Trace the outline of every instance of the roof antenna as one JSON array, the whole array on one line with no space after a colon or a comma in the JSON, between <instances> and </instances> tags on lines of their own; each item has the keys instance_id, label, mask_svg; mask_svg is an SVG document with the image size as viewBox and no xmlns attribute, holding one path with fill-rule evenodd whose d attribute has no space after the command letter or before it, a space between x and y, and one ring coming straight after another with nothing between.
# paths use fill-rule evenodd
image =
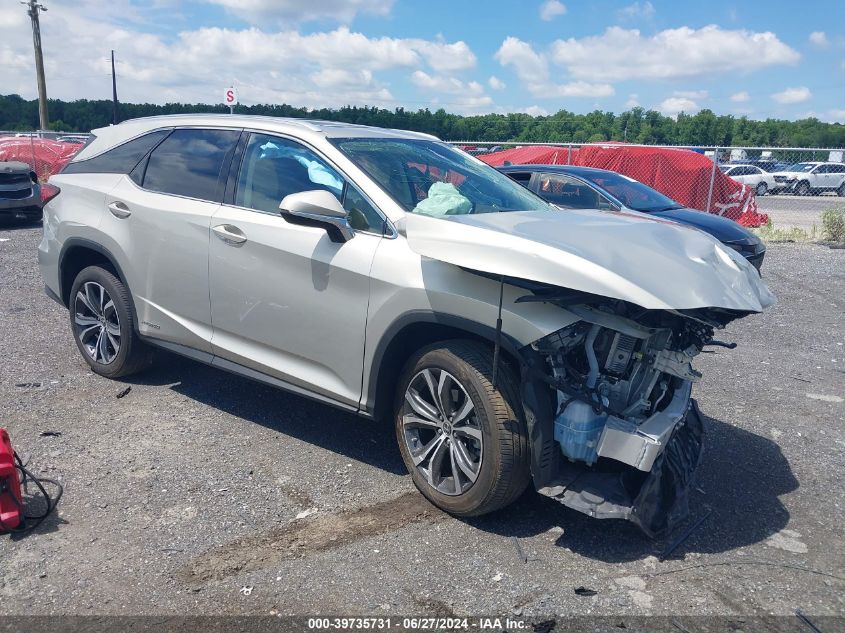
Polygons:
<instances>
[{"instance_id":1,"label":"roof antenna","mask_svg":"<svg viewBox=\"0 0 845 633\"><path fill-rule=\"evenodd\" d=\"M500 287L498 309L498 316L496 322L496 330L494 348L492 382L494 389L497 385L497 380L501 341L502 319L503 292L504 282L504 276L500 275Z\"/></svg>"}]
</instances>

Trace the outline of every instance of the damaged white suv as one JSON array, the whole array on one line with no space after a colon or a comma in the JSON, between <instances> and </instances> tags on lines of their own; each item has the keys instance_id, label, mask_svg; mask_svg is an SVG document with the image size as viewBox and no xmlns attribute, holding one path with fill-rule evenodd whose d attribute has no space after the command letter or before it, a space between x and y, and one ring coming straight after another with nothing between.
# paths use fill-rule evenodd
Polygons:
<instances>
[{"instance_id":1,"label":"damaged white suv","mask_svg":"<svg viewBox=\"0 0 845 633\"><path fill-rule=\"evenodd\" d=\"M392 417L403 458L417 486L434 504L456 515L478 515L508 505L532 482L538 491L592 516L628 518L653 535L664 533L684 511L687 487L701 452L701 423L691 403L691 384L699 377L690 362L726 323L764 309L774 301L755 269L741 256L700 231L635 213L580 210L560 213L520 185L468 155L427 135L326 122L225 115L193 115L140 119L95 131L95 137L52 182L62 192L46 205L39 258L48 293L69 308L71 330L80 352L96 373L115 378L145 368L156 346L370 417Z\"/></svg>"}]
</instances>

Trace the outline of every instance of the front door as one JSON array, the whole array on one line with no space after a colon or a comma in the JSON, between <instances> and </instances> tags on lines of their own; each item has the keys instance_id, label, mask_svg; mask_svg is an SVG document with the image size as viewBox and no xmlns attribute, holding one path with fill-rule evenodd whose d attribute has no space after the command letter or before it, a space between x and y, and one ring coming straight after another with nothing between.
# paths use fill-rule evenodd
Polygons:
<instances>
[{"instance_id":1,"label":"front door","mask_svg":"<svg viewBox=\"0 0 845 633\"><path fill-rule=\"evenodd\" d=\"M360 399L371 262L381 241L382 218L360 193L325 160L310 149L292 140L253 132L248 141L238 173L236 190L231 204L224 204L213 216L209 265L213 330L212 343L215 356L277 378L289 384L354 407ZM350 223L357 229L354 238L344 243L333 242L324 228L290 223L279 214L279 203L288 194L317 189L335 193L350 213Z\"/></svg>"}]
</instances>

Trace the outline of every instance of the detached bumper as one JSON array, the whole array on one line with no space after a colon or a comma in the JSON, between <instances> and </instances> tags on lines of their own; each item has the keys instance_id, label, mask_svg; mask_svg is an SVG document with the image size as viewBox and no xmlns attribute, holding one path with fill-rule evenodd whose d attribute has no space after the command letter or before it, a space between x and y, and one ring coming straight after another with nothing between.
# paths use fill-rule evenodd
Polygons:
<instances>
[{"instance_id":1,"label":"detached bumper","mask_svg":"<svg viewBox=\"0 0 845 633\"><path fill-rule=\"evenodd\" d=\"M591 468L578 463L565 462L560 465L561 474L554 485L541 488L539 492L556 499L565 505L593 517L624 519L634 522L650 537L657 538L667 534L688 516L688 491L701 458L703 447L703 426L696 402L691 400L689 406L662 437L665 443L661 452L652 457L652 450L646 450L652 468L647 472L619 463L599 464ZM645 436L640 447L647 449L652 446L651 440ZM636 459L641 467L646 462Z\"/></svg>"}]
</instances>

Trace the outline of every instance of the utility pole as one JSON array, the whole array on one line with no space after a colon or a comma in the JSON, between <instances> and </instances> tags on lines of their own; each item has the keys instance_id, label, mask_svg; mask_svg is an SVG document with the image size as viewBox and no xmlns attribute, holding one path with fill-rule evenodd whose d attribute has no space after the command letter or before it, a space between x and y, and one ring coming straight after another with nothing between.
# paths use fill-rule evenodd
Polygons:
<instances>
[{"instance_id":1,"label":"utility pole","mask_svg":"<svg viewBox=\"0 0 845 633\"><path fill-rule=\"evenodd\" d=\"M113 124L118 124L118 103L116 83L115 63L114 52L112 49L111 54L112 85L113 93Z\"/></svg>"},{"instance_id":2,"label":"utility pole","mask_svg":"<svg viewBox=\"0 0 845 633\"><path fill-rule=\"evenodd\" d=\"M37 0L29 0L20 2L27 7L32 24L34 46L39 100L39 120L40 130L48 130L49 122L47 105L46 84L41 41L39 17L39 11L47 11L46 7L38 3Z\"/></svg>"}]
</instances>

